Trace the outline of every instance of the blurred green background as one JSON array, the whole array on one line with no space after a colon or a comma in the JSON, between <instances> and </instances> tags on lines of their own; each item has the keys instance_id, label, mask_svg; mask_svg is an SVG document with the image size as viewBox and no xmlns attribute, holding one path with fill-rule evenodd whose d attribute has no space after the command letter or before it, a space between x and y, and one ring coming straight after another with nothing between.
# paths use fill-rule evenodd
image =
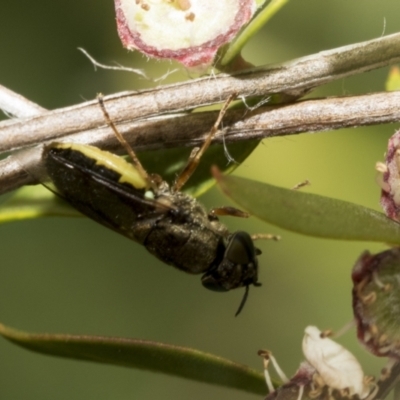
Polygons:
<instances>
[{"instance_id":1,"label":"blurred green background","mask_svg":"<svg viewBox=\"0 0 400 400\"><path fill-rule=\"evenodd\" d=\"M20 329L39 332L110 335L148 339L197 348L261 369L262 363L256 354L258 349L267 348L273 351L288 375L292 374L302 359L301 342L305 326L312 324L322 328L338 329L352 318L350 270L360 253L366 249L374 252L384 249L384 245L321 240L286 232L256 220L226 219L230 229L245 229L251 232L271 232L282 235L283 241L259 243L264 253L260 258L262 287L251 290L247 306L238 318L233 317L244 291L239 290L224 294L210 292L201 287L199 276L189 276L157 261L138 245L85 219L54 219L20 222L0 226L1 250L0 321ZM94 98L97 92L108 93L148 87L149 83L129 73L95 70L92 65L76 48L83 47L100 62L145 68L153 76L160 76L177 66L168 62L156 62L123 50L116 33L113 1L71 1L37 0L3 1L0 14L0 83L47 108L54 109ZM237 170L237 174L288 188L308 178L313 184L304 190L351 201L379 210L379 190L374 181L374 163L382 159L388 139L398 126L391 125L286 137L264 141L253 155ZM206 398L238 400L257 396L146 372L49 357L29 352L0 339L0 396L4 399L138 399L169 398L198 400ZM328 49L374 38L399 30L400 1L396 0L292 0L246 47L244 56L256 65L281 62ZM383 90L388 68L332 83L313 93L320 96L363 93ZM358 345L353 329L339 340L356 354L368 374L377 374L385 360L376 360ZM208 207L228 204L228 200L215 189L201 198ZM182 70L166 79L166 83L188 79L187 71Z\"/></svg>"}]
</instances>

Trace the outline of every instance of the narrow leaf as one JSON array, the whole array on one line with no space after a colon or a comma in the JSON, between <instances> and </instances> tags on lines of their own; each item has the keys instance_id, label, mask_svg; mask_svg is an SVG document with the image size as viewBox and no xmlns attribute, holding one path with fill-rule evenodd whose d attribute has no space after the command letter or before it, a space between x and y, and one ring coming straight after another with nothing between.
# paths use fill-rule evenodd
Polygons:
<instances>
[{"instance_id":1,"label":"narrow leaf","mask_svg":"<svg viewBox=\"0 0 400 400\"><path fill-rule=\"evenodd\" d=\"M217 65L221 67L225 66L231 62L240 52L246 43L290 0L276 0L266 1L258 0L257 5L259 8L251 21L227 47L222 59Z\"/></svg>"},{"instance_id":2,"label":"narrow leaf","mask_svg":"<svg viewBox=\"0 0 400 400\"><path fill-rule=\"evenodd\" d=\"M233 176L222 176L219 172L214 170L214 174L220 186L225 193L247 211L265 221L286 229L307 235L319 237L337 239L382 242L400 245L400 224L386 217L383 213L355 204L318 195L306 193L297 190L285 189L268 184Z\"/></svg>"},{"instance_id":3,"label":"narrow leaf","mask_svg":"<svg viewBox=\"0 0 400 400\"><path fill-rule=\"evenodd\" d=\"M23 187L18 190L9 198L1 204L0 211L0 223L3 223L18 220L28 219L51 216L59 216L76 217L83 216L79 212L72 208L68 204L41 185Z\"/></svg>"},{"instance_id":4,"label":"narrow leaf","mask_svg":"<svg viewBox=\"0 0 400 400\"><path fill-rule=\"evenodd\" d=\"M241 390L261 395L266 394L265 382L262 374L248 367L220 357L193 349L149 341L134 339L110 337L57 334L34 334L16 330L0 324L0 334L8 340L20 346L33 351L54 356L97 362L163 373L179 377Z\"/></svg>"}]
</instances>

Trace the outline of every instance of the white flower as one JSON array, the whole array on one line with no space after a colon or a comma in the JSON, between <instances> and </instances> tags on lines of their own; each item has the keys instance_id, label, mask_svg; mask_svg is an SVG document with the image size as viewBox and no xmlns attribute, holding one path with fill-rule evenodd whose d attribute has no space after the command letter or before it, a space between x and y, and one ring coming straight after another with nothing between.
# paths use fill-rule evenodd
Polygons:
<instances>
[{"instance_id":1,"label":"white flower","mask_svg":"<svg viewBox=\"0 0 400 400\"><path fill-rule=\"evenodd\" d=\"M315 368L325 385L331 388L340 390L347 389L351 395L357 395L362 399L366 398L370 391L370 386L365 382L363 370L355 357L347 350L342 346L327 337L322 337L321 332L317 327L309 326L305 330L305 334L302 345L304 355L307 361Z\"/></svg>"}]
</instances>

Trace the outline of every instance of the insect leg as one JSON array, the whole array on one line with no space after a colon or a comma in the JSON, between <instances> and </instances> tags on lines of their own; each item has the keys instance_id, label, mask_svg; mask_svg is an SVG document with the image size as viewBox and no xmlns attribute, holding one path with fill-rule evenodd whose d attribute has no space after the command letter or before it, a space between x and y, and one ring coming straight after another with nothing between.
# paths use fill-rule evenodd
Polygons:
<instances>
[{"instance_id":1,"label":"insect leg","mask_svg":"<svg viewBox=\"0 0 400 400\"><path fill-rule=\"evenodd\" d=\"M261 234L255 234L251 235L251 238L253 241L261 239L266 240L273 240L277 241L281 239L282 238L278 235L268 234L259 233Z\"/></svg>"},{"instance_id":2,"label":"insect leg","mask_svg":"<svg viewBox=\"0 0 400 400\"><path fill-rule=\"evenodd\" d=\"M152 181L149 175L140 162L132 148L116 127L109 114L105 107L103 95L100 92L97 97L100 107L104 115L105 120L114 133L121 145L124 147L132 161L132 163L139 173L147 182L152 183Z\"/></svg>"},{"instance_id":3,"label":"insect leg","mask_svg":"<svg viewBox=\"0 0 400 400\"><path fill-rule=\"evenodd\" d=\"M177 178L172 188L173 191L179 191L187 181L196 169L199 163L202 156L210 145L216 134L218 130L218 127L229 105L236 96L236 94L232 94L226 101L224 105L221 109L218 117L215 123L211 129L205 141L201 147L197 150L195 154L192 153L186 165Z\"/></svg>"},{"instance_id":4,"label":"insect leg","mask_svg":"<svg viewBox=\"0 0 400 400\"><path fill-rule=\"evenodd\" d=\"M220 216L232 216L244 218L248 218L250 216L248 213L233 207L227 206L221 206L223 207L212 208L209 212L209 216L213 217Z\"/></svg>"}]
</instances>

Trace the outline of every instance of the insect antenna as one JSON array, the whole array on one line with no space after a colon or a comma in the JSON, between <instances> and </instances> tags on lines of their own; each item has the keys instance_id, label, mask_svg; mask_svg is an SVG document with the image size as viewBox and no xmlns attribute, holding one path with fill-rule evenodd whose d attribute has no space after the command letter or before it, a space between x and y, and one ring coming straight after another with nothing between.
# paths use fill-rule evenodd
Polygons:
<instances>
[{"instance_id":1,"label":"insect antenna","mask_svg":"<svg viewBox=\"0 0 400 400\"><path fill-rule=\"evenodd\" d=\"M249 290L249 285L246 285L245 288L245 292L242 299L237 311L236 310L235 317L239 315L243 308L248 298Z\"/></svg>"},{"instance_id":2,"label":"insect antenna","mask_svg":"<svg viewBox=\"0 0 400 400\"><path fill-rule=\"evenodd\" d=\"M202 156L210 145L216 134L218 130L218 127L222 120L230 103L233 101L237 94L231 94L226 101L220 111L217 119L210 131L206 139L201 147L193 149L192 153L189 158L188 162L177 178L172 188L173 191L179 191L192 175L196 169L199 163Z\"/></svg>"},{"instance_id":3,"label":"insect antenna","mask_svg":"<svg viewBox=\"0 0 400 400\"><path fill-rule=\"evenodd\" d=\"M151 184L152 180L147 172L144 168L130 145L116 127L109 114L105 106L104 102L104 98L101 93L97 95L97 99L106 121L109 126L113 131L120 144L124 147L132 161L132 163L142 177L144 179Z\"/></svg>"}]
</instances>

